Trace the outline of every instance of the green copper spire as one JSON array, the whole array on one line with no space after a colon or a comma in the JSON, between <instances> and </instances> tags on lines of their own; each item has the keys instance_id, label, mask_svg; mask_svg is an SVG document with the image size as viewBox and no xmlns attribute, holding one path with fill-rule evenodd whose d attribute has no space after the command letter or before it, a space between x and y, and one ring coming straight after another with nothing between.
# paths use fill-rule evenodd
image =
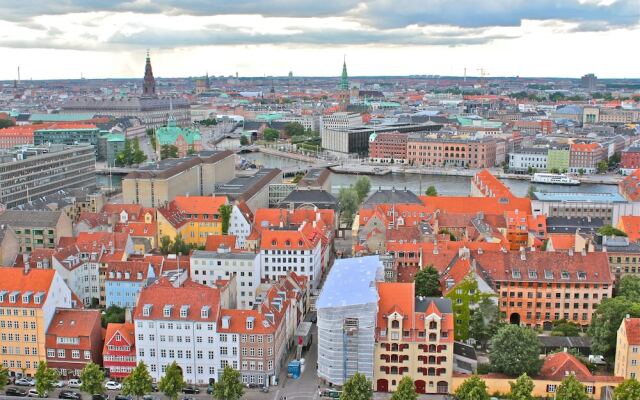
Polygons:
<instances>
[{"instance_id":1,"label":"green copper spire","mask_svg":"<svg viewBox=\"0 0 640 400\"><path fill-rule=\"evenodd\" d=\"M343 67L342 72L340 85L340 89L343 91L347 91L349 88L348 81L348 77L346 63L346 57L343 63Z\"/></svg>"}]
</instances>

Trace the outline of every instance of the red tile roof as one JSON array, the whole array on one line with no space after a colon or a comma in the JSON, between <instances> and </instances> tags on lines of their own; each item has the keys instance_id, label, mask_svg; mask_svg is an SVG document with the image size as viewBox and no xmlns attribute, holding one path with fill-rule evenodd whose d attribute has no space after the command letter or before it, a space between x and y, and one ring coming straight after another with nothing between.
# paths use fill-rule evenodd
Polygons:
<instances>
[{"instance_id":1,"label":"red tile roof","mask_svg":"<svg viewBox=\"0 0 640 400\"><path fill-rule=\"evenodd\" d=\"M640 216L622 216L619 223L620 227L627 235L630 241L635 242L640 240Z\"/></svg>"},{"instance_id":2,"label":"red tile roof","mask_svg":"<svg viewBox=\"0 0 640 400\"><path fill-rule=\"evenodd\" d=\"M485 197L465 197L443 196L420 196L421 201L424 203L428 212L433 212L438 209L440 212L459 213L474 213L483 212L487 214L502 214L506 211L513 211L517 209L522 213L531 214L531 199L514 197L509 198Z\"/></svg>"},{"instance_id":3,"label":"red tile roof","mask_svg":"<svg viewBox=\"0 0 640 400\"><path fill-rule=\"evenodd\" d=\"M575 234L548 234L549 238L548 238L551 243L553 250L558 251L573 249L575 245Z\"/></svg>"},{"instance_id":4,"label":"red tile roof","mask_svg":"<svg viewBox=\"0 0 640 400\"><path fill-rule=\"evenodd\" d=\"M107 326L105 336L105 341L103 353L109 353L108 345L117 333L119 333L123 340L127 342L132 348L132 353L136 354L135 353L135 330L133 322L127 322L123 323L109 323Z\"/></svg>"},{"instance_id":5,"label":"red tile roof","mask_svg":"<svg viewBox=\"0 0 640 400\"><path fill-rule=\"evenodd\" d=\"M474 176L473 182L485 196L490 197L514 197L512 193L508 187L497 178L487 169L483 169Z\"/></svg>"},{"instance_id":6,"label":"red tile roof","mask_svg":"<svg viewBox=\"0 0 640 400\"><path fill-rule=\"evenodd\" d=\"M24 269L0 267L0 293L5 293L3 301L0 301L0 306L8 307L40 308L45 302L54 278L56 275L56 271L52 269L34 269L30 268L28 273L25 273ZM22 303L22 295L28 292L33 292L28 303ZM17 291L18 295L15 303L10 303L10 294ZM34 296L39 293L44 294L38 305L34 302Z\"/></svg>"},{"instance_id":7,"label":"red tile roof","mask_svg":"<svg viewBox=\"0 0 640 400\"><path fill-rule=\"evenodd\" d=\"M601 146L600 144L596 143L575 143L571 145L571 151L586 152L592 152L600 148Z\"/></svg>"},{"instance_id":8,"label":"red tile roof","mask_svg":"<svg viewBox=\"0 0 640 400\"><path fill-rule=\"evenodd\" d=\"M79 246L88 245L93 246L93 242L97 245L101 245L108 249L112 246L114 247L116 251L120 251L125 250L129 237L128 233L106 232L80 232L76 239L76 244Z\"/></svg>"},{"instance_id":9,"label":"red tile roof","mask_svg":"<svg viewBox=\"0 0 640 400\"><path fill-rule=\"evenodd\" d=\"M415 285L412 283L401 283L377 282L378 295L379 297L378 304L377 327L382 328L387 326L387 321L385 316L395 311L407 318L403 325L403 329L414 329L413 323L415 322L415 318L413 318L415 302Z\"/></svg>"},{"instance_id":10,"label":"red tile roof","mask_svg":"<svg viewBox=\"0 0 640 400\"><path fill-rule=\"evenodd\" d=\"M172 306L170 319L180 319L180 310L182 306L189 306L188 316L184 320L207 322L215 322L218 318L220 306L220 293L218 289L208 287L188 280L178 287L174 287L167 278L162 278L145 288L140 292L137 305L134 312L134 320L143 319L159 320L166 319L163 314L164 307L168 305ZM143 313L144 305L151 305L150 315L146 316ZM201 311L205 307L209 307L208 317L202 317Z\"/></svg>"},{"instance_id":11,"label":"red tile roof","mask_svg":"<svg viewBox=\"0 0 640 400\"><path fill-rule=\"evenodd\" d=\"M55 337L90 337L95 329L101 329L100 321L101 319L100 310L84 309L80 310L70 309L56 309L47 332L47 336L52 334L55 345Z\"/></svg>"},{"instance_id":12,"label":"red tile roof","mask_svg":"<svg viewBox=\"0 0 640 400\"><path fill-rule=\"evenodd\" d=\"M220 206L228 203L227 196L219 196L215 197L211 196L177 196L173 201L176 208L190 214L212 214L217 213Z\"/></svg>"},{"instance_id":13,"label":"red tile roof","mask_svg":"<svg viewBox=\"0 0 640 400\"><path fill-rule=\"evenodd\" d=\"M619 184L619 191L627 200L632 201L640 201L640 169L636 169L628 176L623 179Z\"/></svg>"},{"instance_id":14,"label":"red tile roof","mask_svg":"<svg viewBox=\"0 0 640 400\"><path fill-rule=\"evenodd\" d=\"M633 345L640 345L640 318L625 318L623 322L625 326L625 328L628 344Z\"/></svg>"},{"instance_id":15,"label":"red tile roof","mask_svg":"<svg viewBox=\"0 0 640 400\"><path fill-rule=\"evenodd\" d=\"M206 240L205 246L205 250L210 251L217 251L221 245L228 248L232 249L236 249L236 235L209 235Z\"/></svg>"},{"instance_id":16,"label":"red tile roof","mask_svg":"<svg viewBox=\"0 0 640 400\"><path fill-rule=\"evenodd\" d=\"M587 380L588 381L593 380L593 376L587 367L574 356L565 352L559 352L547 356L541 369L539 375L544 378L552 380L562 380L569 374L574 374L579 381Z\"/></svg>"}]
</instances>

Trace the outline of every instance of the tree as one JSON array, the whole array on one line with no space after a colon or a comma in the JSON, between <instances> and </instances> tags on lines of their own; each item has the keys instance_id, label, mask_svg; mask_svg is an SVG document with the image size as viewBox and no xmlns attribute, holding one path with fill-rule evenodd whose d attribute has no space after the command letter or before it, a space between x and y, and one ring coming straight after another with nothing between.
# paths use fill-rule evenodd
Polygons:
<instances>
[{"instance_id":1,"label":"tree","mask_svg":"<svg viewBox=\"0 0 640 400\"><path fill-rule=\"evenodd\" d=\"M2 129L10 127L15 126L15 122L13 120L9 119L0 119L0 129Z\"/></svg>"},{"instance_id":2,"label":"tree","mask_svg":"<svg viewBox=\"0 0 640 400\"><path fill-rule=\"evenodd\" d=\"M432 185L431 185L426 189L425 194L427 196L433 197L438 196L438 194L437 189Z\"/></svg>"},{"instance_id":3,"label":"tree","mask_svg":"<svg viewBox=\"0 0 640 400\"><path fill-rule=\"evenodd\" d=\"M263 132L263 136L266 141L275 141L279 139L279 131L275 129L271 128L265 128Z\"/></svg>"},{"instance_id":4,"label":"tree","mask_svg":"<svg viewBox=\"0 0 640 400\"><path fill-rule=\"evenodd\" d=\"M396 392L392 395L391 400L417 400L418 396L416 392L414 383L410 376L404 376L400 381L397 388Z\"/></svg>"},{"instance_id":5,"label":"tree","mask_svg":"<svg viewBox=\"0 0 640 400\"><path fill-rule=\"evenodd\" d=\"M125 320L125 309L121 307L115 305L111 305L106 309L102 315L102 324L104 328L110 323L123 323Z\"/></svg>"},{"instance_id":6,"label":"tree","mask_svg":"<svg viewBox=\"0 0 640 400\"><path fill-rule=\"evenodd\" d=\"M592 353L597 355L612 356L615 352L617 330L623 320L628 313L632 317L640 317L640 304L634 302L624 297L619 296L602 300L592 317L591 323L587 331L592 340L591 345Z\"/></svg>"},{"instance_id":7,"label":"tree","mask_svg":"<svg viewBox=\"0 0 640 400\"><path fill-rule=\"evenodd\" d=\"M608 167L608 162L603 160L604 161L600 161L597 165L597 172L600 173L604 173L607 171Z\"/></svg>"},{"instance_id":8,"label":"tree","mask_svg":"<svg viewBox=\"0 0 640 400\"><path fill-rule=\"evenodd\" d=\"M171 241L170 237L167 235L163 235L160 239L160 250L162 254L169 254L170 251Z\"/></svg>"},{"instance_id":9,"label":"tree","mask_svg":"<svg viewBox=\"0 0 640 400\"><path fill-rule=\"evenodd\" d=\"M579 336L580 330L578 325L572 322L564 320L560 320L555 322L554 326L551 332L551 336L563 336L568 337Z\"/></svg>"},{"instance_id":10,"label":"tree","mask_svg":"<svg viewBox=\"0 0 640 400\"><path fill-rule=\"evenodd\" d=\"M41 361L39 364L34 377L36 381L35 389L40 397L45 397L47 393L51 392L54 388L54 383L56 383L59 378L59 375L56 369L48 368L47 361Z\"/></svg>"},{"instance_id":11,"label":"tree","mask_svg":"<svg viewBox=\"0 0 640 400\"><path fill-rule=\"evenodd\" d=\"M9 371L7 368L3 367L0 364L0 390L2 390L5 388L9 381Z\"/></svg>"},{"instance_id":12,"label":"tree","mask_svg":"<svg viewBox=\"0 0 640 400\"><path fill-rule=\"evenodd\" d=\"M161 146L160 153L161 159L174 158L178 158L178 149L175 145L171 145L165 144Z\"/></svg>"},{"instance_id":13,"label":"tree","mask_svg":"<svg viewBox=\"0 0 640 400\"><path fill-rule=\"evenodd\" d=\"M133 142L133 151L131 155L130 165L133 164L140 164L147 160L147 157L145 153L141 150L138 137L137 139L136 137Z\"/></svg>"},{"instance_id":14,"label":"tree","mask_svg":"<svg viewBox=\"0 0 640 400\"><path fill-rule=\"evenodd\" d=\"M161 379L158 386L159 390L169 398L173 400L177 399L178 395L182 390L184 386L184 383L181 369L174 360L166 369L165 374Z\"/></svg>"},{"instance_id":15,"label":"tree","mask_svg":"<svg viewBox=\"0 0 640 400\"><path fill-rule=\"evenodd\" d=\"M220 400L237 400L241 399L244 393L244 387L241 381L240 372L234 369L226 365L219 380L215 384L213 390L213 398Z\"/></svg>"},{"instance_id":16,"label":"tree","mask_svg":"<svg viewBox=\"0 0 640 400\"><path fill-rule=\"evenodd\" d=\"M116 155L115 161L116 165L120 166L124 166L131 165L133 151L130 139L125 139L124 143L124 147L122 151L118 152Z\"/></svg>"},{"instance_id":17,"label":"tree","mask_svg":"<svg viewBox=\"0 0 640 400\"><path fill-rule=\"evenodd\" d=\"M487 391L487 387L485 382L477 376L473 374L473 376L465 380L458 388L455 393L457 400L489 400L490 397Z\"/></svg>"},{"instance_id":18,"label":"tree","mask_svg":"<svg viewBox=\"0 0 640 400\"><path fill-rule=\"evenodd\" d=\"M532 393L534 387L534 383L532 379L524 372L515 382L509 382L511 388L510 393L508 397L511 400L534 400Z\"/></svg>"},{"instance_id":19,"label":"tree","mask_svg":"<svg viewBox=\"0 0 640 400\"><path fill-rule=\"evenodd\" d=\"M152 391L152 379L144 362L140 361L137 365L124 380L122 386L122 393L125 395L131 395L136 397L137 399Z\"/></svg>"},{"instance_id":20,"label":"tree","mask_svg":"<svg viewBox=\"0 0 640 400\"><path fill-rule=\"evenodd\" d=\"M354 217L358 209L358 204L359 204L357 192L352 188L342 187L339 192L338 197L338 201L340 208L341 218L342 222L348 225L352 224Z\"/></svg>"},{"instance_id":21,"label":"tree","mask_svg":"<svg viewBox=\"0 0 640 400\"><path fill-rule=\"evenodd\" d=\"M526 372L530 376L536 375L539 371L541 367L541 360L539 359L540 349L540 343L535 332L528 328L523 327L516 325L511 324L501 327L495 335L491 338L492 347L489 357L491 365L496 371L511 376L518 376Z\"/></svg>"},{"instance_id":22,"label":"tree","mask_svg":"<svg viewBox=\"0 0 640 400\"><path fill-rule=\"evenodd\" d=\"M609 158L608 162L608 166L612 168L614 168L619 165L619 164L621 161L621 153L615 153Z\"/></svg>"},{"instance_id":23,"label":"tree","mask_svg":"<svg viewBox=\"0 0 640 400\"><path fill-rule=\"evenodd\" d=\"M285 134L289 137L299 136L300 135L304 135L305 131L304 126L297 122L291 122L286 124L285 123L284 130Z\"/></svg>"},{"instance_id":24,"label":"tree","mask_svg":"<svg viewBox=\"0 0 640 400\"><path fill-rule=\"evenodd\" d=\"M498 330L503 325L500 319L500 312L498 306L490 297L483 296L477 304L477 308L472 311L469 322L469 336L479 342L482 348L485 348L489 340Z\"/></svg>"},{"instance_id":25,"label":"tree","mask_svg":"<svg viewBox=\"0 0 640 400\"><path fill-rule=\"evenodd\" d=\"M535 197L535 192L537 191L537 187L534 185L530 184L528 188L528 192L527 197L531 199L534 199Z\"/></svg>"},{"instance_id":26,"label":"tree","mask_svg":"<svg viewBox=\"0 0 640 400\"><path fill-rule=\"evenodd\" d=\"M571 374L562 381L557 390L556 395L556 400L589 400L589 395L586 393L585 386L579 382L575 376Z\"/></svg>"},{"instance_id":27,"label":"tree","mask_svg":"<svg viewBox=\"0 0 640 400\"><path fill-rule=\"evenodd\" d=\"M435 297L441 296L441 290L438 271L430 265L420 270L416 273L414 281L415 283L415 292L416 296Z\"/></svg>"},{"instance_id":28,"label":"tree","mask_svg":"<svg viewBox=\"0 0 640 400\"><path fill-rule=\"evenodd\" d=\"M640 303L640 277L633 275L625 275L620 279L618 289L618 296L622 296L633 302Z\"/></svg>"},{"instance_id":29,"label":"tree","mask_svg":"<svg viewBox=\"0 0 640 400\"><path fill-rule=\"evenodd\" d=\"M218 212L219 212L222 223L222 232L223 236L228 234L229 226L230 219L232 211L232 206L228 204L225 204L220 206Z\"/></svg>"},{"instance_id":30,"label":"tree","mask_svg":"<svg viewBox=\"0 0 640 400\"><path fill-rule=\"evenodd\" d=\"M602 235L605 236L621 236L626 237L627 235L626 233L610 225L605 225L601 227L600 227L597 232Z\"/></svg>"},{"instance_id":31,"label":"tree","mask_svg":"<svg viewBox=\"0 0 640 400\"><path fill-rule=\"evenodd\" d=\"M103 383L104 379L104 373L97 364L91 362L85 366L81 372L80 376L81 382L81 390L91 395L96 394L102 394L104 391Z\"/></svg>"},{"instance_id":32,"label":"tree","mask_svg":"<svg viewBox=\"0 0 640 400\"><path fill-rule=\"evenodd\" d=\"M241 135L240 138L240 144L241 146L245 146L248 145L248 141L249 142L246 136L245 135Z\"/></svg>"},{"instance_id":33,"label":"tree","mask_svg":"<svg viewBox=\"0 0 640 400\"><path fill-rule=\"evenodd\" d=\"M354 188L358 196L358 202L361 203L365 200L370 190L371 186L369 178L365 177L359 177L355 183Z\"/></svg>"},{"instance_id":34,"label":"tree","mask_svg":"<svg viewBox=\"0 0 640 400\"><path fill-rule=\"evenodd\" d=\"M617 386L614 392L613 400L635 400L640 399L640 382L635 379L627 379Z\"/></svg>"},{"instance_id":35,"label":"tree","mask_svg":"<svg viewBox=\"0 0 640 400\"><path fill-rule=\"evenodd\" d=\"M340 396L340 400L371 400L373 395L372 382L367 379L365 375L357 372L344 383L343 390Z\"/></svg>"},{"instance_id":36,"label":"tree","mask_svg":"<svg viewBox=\"0 0 640 400\"><path fill-rule=\"evenodd\" d=\"M551 168L550 173L556 174L560 174L560 170L557 168Z\"/></svg>"}]
</instances>

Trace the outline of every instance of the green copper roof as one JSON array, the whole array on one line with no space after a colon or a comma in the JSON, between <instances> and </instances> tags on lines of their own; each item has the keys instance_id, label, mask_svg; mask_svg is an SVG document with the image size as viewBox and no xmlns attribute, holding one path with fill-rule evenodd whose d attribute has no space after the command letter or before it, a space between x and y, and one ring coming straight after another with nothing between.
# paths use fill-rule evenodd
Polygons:
<instances>
[{"instance_id":1,"label":"green copper roof","mask_svg":"<svg viewBox=\"0 0 640 400\"><path fill-rule=\"evenodd\" d=\"M92 119L95 115L92 113L62 114L53 114L35 113L31 114L29 120L32 121L55 122L70 122L88 120Z\"/></svg>"},{"instance_id":2,"label":"green copper roof","mask_svg":"<svg viewBox=\"0 0 640 400\"><path fill-rule=\"evenodd\" d=\"M112 133L107 133L103 135L102 134L101 138L106 139L107 142L124 142L126 137L122 134Z\"/></svg>"},{"instance_id":3,"label":"green copper roof","mask_svg":"<svg viewBox=\"0 0 640 400\"><path fill-rule=\"evenodd\" d=\"M188 145L192 145L196 141L201 141L201 135L198 129L182 128L177 126L175 118L171 117L169 119L166 127L161 127L156 130L156 137L159 145L174 145L178 137L182 135Z\"/></svg>"},{"instance_id":4,"label":"green copper roof","mask_svg":"<svg viewBox=\"0 0 640 400\"><path fill-rule=\"evenodd\" d=\"M346 63L346 59L343 63L342 75L341 76L340 89L343 91L347 91L349 88L348 81L348 77Z\"/></svg>"},{"instance_id":5,"label":"green copper roof","mask_svg":"<svg viewBox=\"0 0 640 400\"><path fill-rule=\"evenodd\" d=\"M458 116L456 116L458 123L462 126L473 126L485 128L499 128L502 126L502 122L498 121L490 121L483 119L475 119Z\"/></svg>"},{"instance_id":6,"label":"green copper roof","mask_svg":"<svg viewBox=\"0 0 640 400\"><path fill-rule=\"evenodd\" d=\"M283 118L283 114L279 113L268 113L266 114L260 114L256 116L256 120L269 121L271 121Z\"/></svg>"}]
</instances>

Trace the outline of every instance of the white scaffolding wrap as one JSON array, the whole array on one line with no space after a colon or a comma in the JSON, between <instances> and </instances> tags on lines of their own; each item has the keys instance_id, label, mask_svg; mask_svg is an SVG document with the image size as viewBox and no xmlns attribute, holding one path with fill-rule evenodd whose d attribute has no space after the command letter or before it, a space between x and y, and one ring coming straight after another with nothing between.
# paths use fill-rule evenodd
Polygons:
<instances>
[{"instance_id":1,"label":"white scaffolding wrap","mask_svg":"<svg viewBox=\"0 0 640 400\"><path fill-rule=\"evenodd\" d=\"M368 379L373 379L376 315L378 311L378 296L376 282L384 280L384 267L378 256L363 257L337 260L331 270L316 304L318 320L318 376L328 382L340 386L357 372L363 373Z\"/></svg>"}]
</instances>

